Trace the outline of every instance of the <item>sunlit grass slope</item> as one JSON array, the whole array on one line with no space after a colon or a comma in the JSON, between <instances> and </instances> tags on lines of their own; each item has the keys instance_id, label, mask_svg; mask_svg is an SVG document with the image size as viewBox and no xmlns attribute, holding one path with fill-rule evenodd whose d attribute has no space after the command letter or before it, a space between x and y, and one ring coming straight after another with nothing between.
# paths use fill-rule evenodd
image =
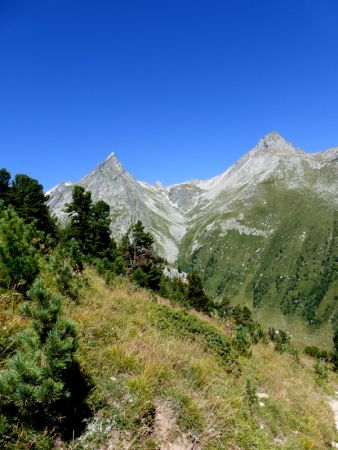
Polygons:
<instances>
[{"instance_id":1,"label":"sunlit grass slope","mask_svg":"<svg viewBox=\"0 0 338 450\"><path fill-rule=\"evenodd\" d=\"M254 346L252 358L240 357L238 366L223 356L218 342L228 343L228 327L202 315L175 309L164 301L142 290L133 290L122 280L116 280L113 286L108 287L101 278L88 271L89 285L83 292L83 297L78 304L67 300L63 313L77 321L80 335L79 361L91 377L95 386L89 398L89 402L95 413L82 437L68 444L59 443L59 447L102 449L166 449L173 448L218 449L327 449L336 438L332 413L326 401L326 392L315 380L311 364L297 361L289 354L278 354L268 343ZM269 397L259 400L254 394L255 389Z\"/></svg>"}]
</instances>

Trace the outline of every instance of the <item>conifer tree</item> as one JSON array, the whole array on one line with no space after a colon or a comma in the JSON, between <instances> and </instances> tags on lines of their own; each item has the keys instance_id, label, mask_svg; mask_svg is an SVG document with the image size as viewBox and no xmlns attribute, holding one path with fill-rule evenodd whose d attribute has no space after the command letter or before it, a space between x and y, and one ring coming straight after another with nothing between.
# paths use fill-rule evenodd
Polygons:
<instances>
[{"instance_id":1,"label":"conifer tree","mask_svg":"<svg viewBox=\"0 0 338 450\"><path fill-rule=\"evenodd\" d=\"M152 255L154 254L153 247L154 239L152 235L148 232L146 232L143 224L139 219L131 229L131 235L132 245L136 252L136 256L140 258L140 257Z\"/></svg>"},{"instance_id":2,"label":"conifer tree","mask_svg":"<svg viewBox=\"0 0 338 450\"><path fill-rule=\"evenodd\" d=\"M72 193L72 201L65 206L65 210L70 216L70 222L66 230L67 238L74 238L79 244L82 252L86 254L88 253L88 241L89 233L90 215L92 204L91 193L86 191L82 186L74 185Z\"/></svg>"},{"instance_id":3,"label":"conifer tree","mask_svg":"<svg viewBox=\"0 0 338 450\"><path fill-rule=\"evenodd\" d=\"M66 240L73 239L77 242L82 253L91 256L100 258L105 257L111 260L115 258L116 249L116 245L110 234L110 208L108 204L101 200L93 204L90 192L86 192L84 188L77 185L73 187L72 202L66 204L65 210L70 216L70 222L65 231Z\"/></svg>"},{"instance_id":4,"label":"conifer tree","mask_svg":"<svg viewBox=\"0 0 338 450\"><path fill-rule=\"evenodd\" d=\"M26 225L22 219L17 216L16 212L11 208L3 210L0 214L0 285L4 288L12 288L22 292L27 290L39 271L38 260L38 256L36 248L32 245L33 237L37 235L33 225Z\"/></svg>"},{"instance_id":5,"label":"conifer tree","mask_svg":"<svg viewBox=\"0 0 338 450\"><path fill-rule=\"evenodd\" d=\"M24 311L27 316L31 318L31 326L21 336L21 347L12 358L8 360L5 368L0 375L0 406L1 412L11 419L23 421L38 427L52 426L62 420L64 404L72 393L67 389L71 368L74 362L74 354L77 348L76 330L73 323L60 317L60 298L51 294L46 290L41 281L37 280L29 293L32 303L25 305Z\"/></svg>"},{"instance_id":6,"label":"conifer tree","mask_svg":"<svg viewBox=\"0 0 338 450\"><path fill-rule=\"evenodd\" d=\"M163 260L156 253L153 247L154 239L151 233L145 231L145 227L141 221L137 221L135 225L131 226L127 233L123 238L119 249L120 255L125 258L127 264L132 274L135 281L142 287L147 287L154 290L159 290L163 269Z\"/></svg>"},{"instance_id":7,"label":"conifer tree","mask_svg":"<svg viewBox=\"0 0 338 450\"><path fill-rule=\"evenodd\" d=\"M338 371L338 328L336 328L333 339L334 346L333 359L333 363L336 371L337 369Z\"/></svg>"},{"instance_id":8,"label":"conifer tree","mask_svg":"<svg viewBox=\"0 0 338 450\"><path fill-rule=\"evenodd\" d=\"M123 238L121 243L120 252L125 258L129 266L133 269L137 267L145 268L150 267L157 258L157 256L153 248L154 238L150 233L145 231L144 225L141 221L137 221L133 226L131 226L127 233Z\"/></svg>"},{"instance_id":9,"label":"conifer tree","mask_svg":"<svg viewBox=\"0 0 338 450\"><path fill-rule=\"evenodd\" d=\"M187 300L190 305L199 311L210 312L211 308L211 302L204 290L201 278L198 274L194 273L189 274L187 279L188 281L188 287Z\"/></svg>"},{"instance_id":10,"label":"conifer tree","mask_svg":"<svg viewBox=\"0 0 338 450\"><path fill-rule=\"evenodd\" d=\"M27 223L35 221L37 229L53 236L56 236L56 224L50 213L49 209L46 203L48 199L44 194L42 185L38 183L38 181L24 174L17 174L12 183L9 193L9 202L13 207L19 216Z\"/></svg>"},{"instance_id":11,"label":"conifer tree","mask_svg":"<svg viewBox=\"0 0 338 450\"><path fill-rule=\"evenodd\" d=\"M9 172L4 168L0 169L0 200L4 202L5 205L8 204L8 195L10 188L9 184L11 176Z\"/></svg>"},{"instance_id":12,"label":"conifer tree","mask_svg":"<svg viewBox=\"0 0 338 450\"><path fill-rule=\"evenodd\" d=\"M72 238L65 246L59 245L49 253L48 262L45 267L53 276L58 291L70 297L74 300L78 298L80 288L85 284L86 280L83 276L84 262L84 256L81 252L78 243Z\"/></svg>"},{"instance_id":13,"label":"conifer tree","mask_svg":"<svg viewBox=\"0 0 338 450\"><path fill-rule=\"evenodd\" d=\"M110 208L108 204L101 200L93 204L91 211L89 223L89 229L90 231L88 239L89 252L93 255L97 256L113 257L112 252L116 251L116 245L110 235Z\"/></svg>"}]
</instances>

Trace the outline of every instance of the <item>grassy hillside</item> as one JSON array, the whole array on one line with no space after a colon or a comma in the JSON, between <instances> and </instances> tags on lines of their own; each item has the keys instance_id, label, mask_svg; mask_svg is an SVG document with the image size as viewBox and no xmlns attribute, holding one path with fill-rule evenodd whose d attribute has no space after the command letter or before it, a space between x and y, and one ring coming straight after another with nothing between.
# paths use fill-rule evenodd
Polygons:
<instances>
[{"instance_id":1,"label":"grassy hillside","mask_svg":"<svg viewBox=\"0 0 338 450\"><path fill-rule=\"evenodd\" d=\"M285 449L326 449L336 437L332 413L326 401L326 393L337 380L332 378L324 391L315 380L310 360L302 360L298 364L291 355L278 353L268 343L254 346L252 358L240 357L236 367L218 351L215 337L221 336L225 343L229 340L230 327L193 311L185 313L142 290L133 290L122 280L116 280L112 287L108 287L101 278L89 271L89 285L84 291L79 304L67 300L63 312L77 321L80 334L80 345L78 359L92 379L94 387L89 397L89 404L95 415L88 419L87 431L80 437L67 444L59 441L58 448L165 449L167 443L176 444L176 448L215 449L279 449L282 443ZM254 389L269 396L260 405L253 394Z\"/></svg>"},{"instance_id":2,"label":"grassy hillside","mask_svg":"<svg viewBox=\"0 0 338 450\"><path fill-rule=\"evenodd\" d=\"M63 313L77 322L80 342L77 359L91 381L92 389L87 401L92 413L86 418L86 430L81 427L73 431L70 441L45 435L30 435L26 429L19 430L19 439L13 448L51 448L53 440L55 448L72 449L188 449L278 449L327 449L336 438L333 416L325 397L336 388L338 380L332 372L327 383L318 383L310 360L302 358L299 362L291 355L278 353L271 345L261 343L255 346L251 357L237 357L226 351L231 340L232 330L231 323L222 322L191 310L185 311L174 307L161 298L130 285L123 279L116 278L112 286L107 286L102 278L87 270L88 285L83 288L78 302L68 299L64 301ZM2 340L22 329L26 324L19 314L18 298L3 295L3 301L6 306L1 314ZM45 279L52 288L54 282L49 273ZM267 394L267 398L256 398L255 392Z\"/></svg>"},{"instance_id":3,"label":"grassy hillside","mask_svg":"<svg viewBox=\"0 0 338 450\"><path fill-rule=\"evenodd\" d=\"M192 228L184 239L179 261L180 267L184 270L196 269L202 272L206 288L211 296L227 296L234 304L239 303L255 308L257 317L265 323L273 323L288 329L296 334L304 334L304 322L308 324L305 340L327 346L332 343L332 330L330 325L337 322L338 288L338 214L332 207L309 193L276 187L273 179L261 184L250 201L237 203L231 212L209 216ZM296 332L301 325L301 333Z\"/></svg>"}]
</instances>

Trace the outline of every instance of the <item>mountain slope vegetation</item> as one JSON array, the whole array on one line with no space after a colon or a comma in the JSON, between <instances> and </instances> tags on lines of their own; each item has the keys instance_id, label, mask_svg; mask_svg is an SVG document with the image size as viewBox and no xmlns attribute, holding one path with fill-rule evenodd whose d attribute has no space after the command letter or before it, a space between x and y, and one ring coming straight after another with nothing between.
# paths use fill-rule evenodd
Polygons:
<instances>
[{"instance_id":1,"label":"mountain slope vegetation","mask_svg":"<svg viewBox=\"0 0 338 450\"><path fill-rule=\"evenodd\" d=\"M164 260L156 254L153 237L139 220L130 227L118 245L111 236L109 228L110 206L102 200L93 201L91 193L76 185L66 206L70 219L64 227L59 228L45 206L47 199L38 194L39 202L31 206L37 215L29 214L30 203L18 196L13 204L10 197L0 204L0 299L0 446L9 449L104 449L219 449L286 448L290 449L327 448L337 440L331 405L337 386L338 341L336 332L329 352L312 346L300 353L294 346L290 335L282 329L266 328L254 319L248 306L232 305L228 298L214 299L205 292L200 274L193 272L186 277L177 272L164 271ZM38 221L40 210L44 213L50 227L42 228ZM25 178L36 193L43 189L36 181ZM6 196L14 184L7 182ZM20 201L25 203L24 213L21 207Z\"/></svg>"},{"instance_id":2,"label":"mountain slope vegetation","mask_svg":"<svg viewBox=\"0 0 338 450\"><path fill-rule=\"evenodd\" d=\"M332 373L325 389L316 380L311 361L303 356L299 362L290 354L277 352L270 344L262 343L253 346L251 356L240 356L235 367L223 360L212 341L206 339L206 331L223 337L225 343L231 338L231 327L229 323L216 320L195 311L186 312L161 298L139 288L132 288L128 281L117 277L109 287L93 270L86 270L87 286L83 288L77 304L71 299L64 299L63 314L77 324L79 344L76 356L79 364L91 382L91 390L86 401L91 413L84 423L85 427L80 435L69 440L41 432L32 436L24 426L20 430L14 448L55 448L92 449L108 448L165 449L170 444L181 448L210 449L277 449L282 445L285 449L328 448L336 437L333 416L326 399L327 394L337 381ZM2 314L2 323L9 329L25 326L16 311L10 303ZM45 283L53 285L47 273ZM2 299L11 302L7 296Z\"/></svg>"},{"instance_id":3,"label":"mountain slope vegetation","mask_svg":"<svg viewBox=\"0 0 338 450\"><path fill-rule=\"evenodd\" d=\"M136 290L130 296L126 282L116 280L113 288L105 286L102 280L90 272L90 286L79 305L68 310L71 317L81 324L81 338L84 343L78 357L88 367L97 387L92 393L90 399L99 409L97 429L86 433L76 448L97 438L104 446L104 439L117 439L121 446L132 443L132 448L155 449L164 444L161 438L170 443L179 442L183 434L189 444L201 449L222 448L272 448L280 448L280 439L284 442L283 448L293 449L314 448L324 448L330 445L335 436L332 414L325 401L322 389L314 380L312 369L306 367L306 362L297 363L291 355L278 353L268 344L256 344L251 358L239 357L240 371L229 371L212 347L205 342L205 332L199 336L190 332L191 320L202 328L212 327L227 338L227 328L222 324L190 311L188 315L189 321L183 319L182 313L160 298L152 297L145 291ZM166 436L155 435L156 416L164 404L169 408L176 423ZM251 402L247 388L248 379L256 390L269 394L262 407L254 397ZM99 423L109 425L105 436L100 435Z\"/></svg>"},{"instance_id":4,"label":"mountain slope vegetation","mask_svg":"<svg viewBox=\"0 0 338 450\"><path fill-rule=\"evenodd\" d=\"M154 236L158 251L171 264L184 271L196 271L201 275L208 294L217 301L227 296L233 305L242 304L254 309L256 317L265 323L288 329L299 338L303 335L308 343L317 343L328 348L331 344L333 331L337 323L338 267L337 220L338 202L338 148L315 154L309 154L285 141L278 133L273 132L261 139L255 147L225 172L209 180L194 180L168 187L158 184L154 186L136 180L124 170L115 155L111 155L92 172L78 183L91 191L95 200L102 199L111 206L112 230L118 241L131 225L140 219ZM49 207L62 220L66 220L64 206L71 196L72 187L69 183L60 185L50 191Z\"/></svg>"},{"instance_id":5,"label":"mountain slope vegetation","mask_svg":"<svg viewBox=\"0 0 338 450\"><path fill-rule=\"evenodd\" d=\"M202 223L188 233L183 240L179 263L183 270L199 270L203 275L203 280L209 293L214 296L225 295L234 303L245 304L256 309L257 316L271 322L272 317L278 317L278 323L284 326L300 317L313 326L336 325L338 301L338 273L337 250L338 240L337 211L305 191L282 190L267 183L258 189L255 198L246 210L241 204L232 212L213 217L213 226L208 228L208 224ZM202 242L196 247L195 241Z\"/></svg>"}]
</instances>

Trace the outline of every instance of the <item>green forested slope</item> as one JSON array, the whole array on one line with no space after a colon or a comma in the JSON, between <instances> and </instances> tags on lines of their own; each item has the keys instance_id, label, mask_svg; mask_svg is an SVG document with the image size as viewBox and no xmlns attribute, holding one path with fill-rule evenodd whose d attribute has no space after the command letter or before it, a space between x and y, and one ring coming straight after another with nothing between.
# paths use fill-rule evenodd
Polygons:
<instances>
[{"instance_id":1,"label":"green forested slope","mask_svg":"<svg viewBox=\"0 0 338 450\"><path fill-rule=\"evenodd\" d=\"M338 289L338 213L333 207L306 190L302 191L283 188L267 181L259 186L250 202L238 202L232 211L221 216L210 217L191 229L184 239L178 265L184 270L201 270L207 291L213 296L226 296L234 303L241 303L253 307L260 317L264 316L276 319L277 323L282 321L300 319L313 326L319 327L329 322L333 324L337 321ZM197 248L193 248L195 241L201 242ZM223 230L228 222L229 228Z\"/></svg>"}]
</instances>

